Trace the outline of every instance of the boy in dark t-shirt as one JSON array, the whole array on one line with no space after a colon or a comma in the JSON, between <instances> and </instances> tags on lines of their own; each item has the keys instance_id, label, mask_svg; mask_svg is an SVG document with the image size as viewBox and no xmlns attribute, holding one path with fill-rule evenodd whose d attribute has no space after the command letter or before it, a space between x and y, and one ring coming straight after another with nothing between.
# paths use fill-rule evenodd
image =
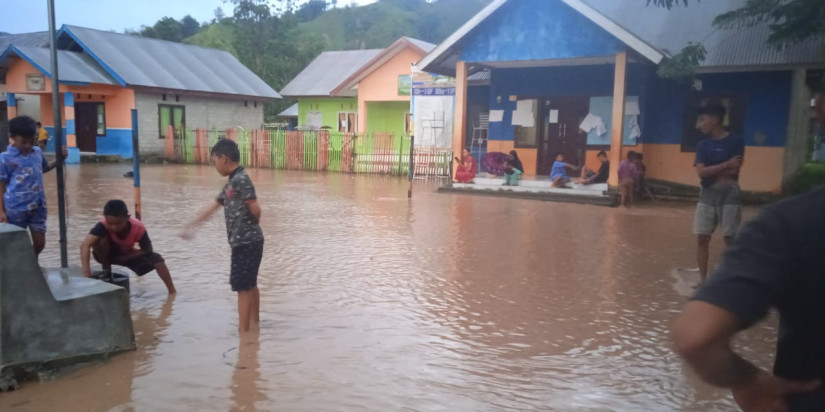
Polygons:
<instances>
[{"instance_id":1,"label":"boy in dark t-shirt","mask_svg":"<svg viewBox=\"0 0 825 412\"><path fill-rule=\"evenodd\" d=\"M609 177L610 165L606 152L600 151L597 156L601 163L599 170L595 171L586 167L582 171L582 176L576 183L587 185L606 183Z\"/></svg>"},{"instance_id":2,"label":"boy in dark t-shirt","mask_svg":"<svg viewBox=\"0 0 825 412\"><path fill-rule=\"evenodd\" d=\"M825 411L825 277L825 252L825 213L825 189L816 189L808 193L767 207L741 231L727 252L717 272L704 284L673 324L673 337L677 351L703 380L713 385L730 389L737 404L746 411ZM773 374L765 371L734 352L731 343L740 331L751 327L765 317L772 308L779 313L779 325ZM820 81L812 81L811 88L818 92L816 108L820 122L825 128L825 77Z\"/></svg>"},{"instance_id":3,"label":"boy in dark t-shirt","mask_svg":"<svg viewBox=\"0 0 825 412\"><path fill-rule=\"evenodd\" d=\"M701 132L710 137L699 142L696 153L695 164L696 170L701 182L701 192L694 219L693 230L698 239L697 261L702 282L707 278L710 240L713 233L720 227L727 244L731 243L741 222L741 193L738 183L739 172L743 162L745 145L742 137L728 132L722 125L727 112L724 106L717 104L710 104L701 108L699 112L698 125Z\"/></svg>"},{"instance_id":4,"label":"boy in dark t-shirt","mask_svg":"<svg viewBox=\"0 0 825 412\"><path fill-rule=\"evenodd\" d=\"M263 255L264 237L259 224L261 213L253 183L239 164L240 154L237 143L225 139L218 141L212 149L211 156L214 167L221 175L229 178L223 189L212 204L202 211L181 235L185 238L191 238L194 228L208 219L220 208L224 208L228 241L231 247L231 268L229 282L232 290L238 294L239 332L248 332L251 323L258 323L260 319L260 297L257 283L258 273Z\"/></svg>"},{"instance_id":5,"label":"boy in dark t-shirt","mask_svg":"<svg viewBox=\"0 0 825 412\"><path fill-rule=\"evenodd\" d=\"M175 294L176 290L172 280L170 272L163 258L153 250L152 244L145 226L140 221L129 216L126 204L121 200L111 200L104 206L104 217L91 230L81 246L81 261L84 276L91 277L90 253L100 263L104 271L111 271L112 264L126 267L135 272L138 276L142 276L152 271L156 271L166 286L169 294ZM140 249L135 248L136 243Z\"/></svg>"}]
</instances>

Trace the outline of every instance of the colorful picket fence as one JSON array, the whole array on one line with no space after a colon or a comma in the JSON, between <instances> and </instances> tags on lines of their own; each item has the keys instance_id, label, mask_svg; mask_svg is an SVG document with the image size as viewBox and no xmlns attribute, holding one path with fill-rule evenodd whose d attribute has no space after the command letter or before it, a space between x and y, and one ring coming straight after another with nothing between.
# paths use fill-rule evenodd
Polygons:
<instances>
[{"instance_id":1,"label":"colorful picket fence","mask_svg":"<svg viewBox=\"0 0 825 412\"><path fill-rule=\"evenodd\" d=\"M238 144L241 155L241 164L248 167L272 168L276 169L400 175L405 175L409 172L410 152L410 136L387 133L336 133L323 130L317 131L249 130L238 129L218 130L195 129L178 130L168 127L166 135L166 156L168 160L192 164L209 164L209 150L219 139L231 139ZM452 152L448 150L428 149L415 149L415 174L425 176L449 176Z\"/></svg>"}]
</instances>

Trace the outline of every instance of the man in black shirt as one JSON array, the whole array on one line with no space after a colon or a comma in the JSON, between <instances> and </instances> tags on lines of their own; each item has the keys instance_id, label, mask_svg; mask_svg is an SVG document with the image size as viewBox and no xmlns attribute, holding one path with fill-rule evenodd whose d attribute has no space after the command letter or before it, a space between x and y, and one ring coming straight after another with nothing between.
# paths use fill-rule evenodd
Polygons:
<instances>
[{"instance_id":1,"label":"man in black shirt","mask_svg":"<svg viewBox=\"0 0 825 412\"><path fill-rule=\"evenodd\" d=\"M607 182L609 175L610 166L606 152L601 151L596 155L602 164L597 172L586 167L582 171L582 176L576 183L587 185L603 183Z\"/></svg>"},{"instance_id":2,"label":"man in black shirt","mask_svg":"<svg viewBox=\"0 0 825 412\"><path fill-rule=\"evenodd\" d=\"M704 381L714 385L731 389L737 403L744 411L825 411L825 388L821 384L825 374L825 252L825 189L819 189L765 208L759 216L742 230L726 254L717 273L704 284L673 324L673 336L678 352ZM766 316L771 307L779 311L780 321L776 358L772 374L762 370L733 352L730 342L738 332L751 326ZM821 123L825 127L825 99L821 81L813 87L818 92L816 110Z\"/></svg>"}]
</instances>

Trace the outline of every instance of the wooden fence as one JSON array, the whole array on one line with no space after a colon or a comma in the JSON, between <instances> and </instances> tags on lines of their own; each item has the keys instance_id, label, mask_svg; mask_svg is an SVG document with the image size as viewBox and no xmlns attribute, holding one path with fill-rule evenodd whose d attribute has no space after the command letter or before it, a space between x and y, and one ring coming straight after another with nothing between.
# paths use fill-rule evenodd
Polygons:
<instances>
[{"instance_id":1,"label":"wooden fence","mask_svg":"<svg viewBox=\"0 0 825 412\"><path fill-rule=\"evenodd\" d=\"M241 155L241 164L248 167L272 168L279 169L398 175L405 175L409 172L410 136L387 133L340 133L324 131L243 130L239 129L217 130L196 129L176 130L169 126L166 132L166 158L171 161L193 164L209 164L209 150L219 139L231 139L238 144ZM415 148L415 174L426 176L449 176L452 153L449 149L425 148Z\"/></svg>"}]
</instances>

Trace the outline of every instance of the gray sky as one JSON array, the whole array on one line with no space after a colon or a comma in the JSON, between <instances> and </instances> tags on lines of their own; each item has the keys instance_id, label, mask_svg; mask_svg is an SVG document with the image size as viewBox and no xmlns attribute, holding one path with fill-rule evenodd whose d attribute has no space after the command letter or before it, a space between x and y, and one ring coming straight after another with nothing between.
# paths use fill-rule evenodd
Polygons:
<instances>
[{"instance_id":1,"label":"gray sky","mask_svg":"<svg viewBox=\"0 0 825 412\"><path fill-rule=\"evenodd\" d=\"M212 20L216 7L222 7L227 16L231 14L233 6L221 0L54 0L56 9L56 21L58 29L62 24L69 24L97 29L121 31L125 29L136 29L143 25L150 25L164 16L168 16L180 19L188 13L200 22ZM47 12L47 0L0 0L0 31L12 33L43 31L48 29ZM339 1L339 5L354 3L361 5L371 3L376 0Z\"/></svg>"}]
</instances>

